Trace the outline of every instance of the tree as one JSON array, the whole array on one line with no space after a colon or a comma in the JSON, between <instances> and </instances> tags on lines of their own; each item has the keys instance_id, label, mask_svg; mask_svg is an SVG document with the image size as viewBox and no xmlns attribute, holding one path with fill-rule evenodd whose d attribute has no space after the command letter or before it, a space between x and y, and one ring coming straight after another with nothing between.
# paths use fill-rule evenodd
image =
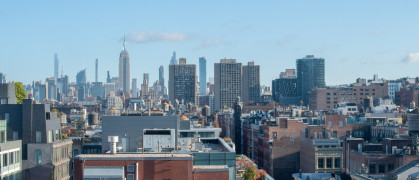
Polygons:
<instances>
[{"instance_id":1,"label":"tree","mask_svg":"<svg viewBox=\"0 0 419 180\"><path fill-rule=\"evenodd\" d=\"M246 168L244 173L243 176L242 176L244 180L256 180L256 179L258 175L256 167L252 166L250 166Z\"/></svg>"},{"instance_id":2,"label":"tree","mask_svg":"<svg viewBox=\"0 0 419 180\"><path fill-rule=\"evenodd\" d=\"M27 95L25 89L23 88L23 84L20 82L16 82L14 83L15 87L15 94L17 98L17 102L18 104L22 104L23 103L23 99L26 98Z\"/></svg>"}]
</instances>

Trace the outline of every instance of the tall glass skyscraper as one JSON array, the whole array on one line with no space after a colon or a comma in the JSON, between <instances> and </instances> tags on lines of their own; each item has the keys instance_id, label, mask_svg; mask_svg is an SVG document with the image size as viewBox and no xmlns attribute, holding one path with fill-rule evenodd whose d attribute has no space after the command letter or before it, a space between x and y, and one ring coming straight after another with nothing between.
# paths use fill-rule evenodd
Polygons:
<instances>
[{"instance_id":1,"label":"tall glass skyscraper","mask_svg":"<svg viewBox=\"0 0 419 180\"><path fill-rule=\"evenodd\" d=\"M57 53L55 53L54 58L54 76L57 80L58 79L59 69L59 61Z\"/></svg>"},{"instance_id":2,"label":"tall glass skyscraper","mask_svg":"<svg viewBox=\"0 0 419 180\"><path fill-rule=\"evenodd\" d=\"M165 84L164 75L164 68L165 67L161 66L159 68L159 83L161 87L161 95L164 95Z\"/></svg>"},{"instance_id":3,"label":"tall glass skyscraper","mask_svg":"<svg viewBox=\"0 0 419 180\"><path fill-rule=\"evenodd\" d=\"M178 64L176 57L176 52L173 52L172 58L171 59L170 64Z\"/></svg>"},{"instance_id":4,"label":"tall glass skyscraper","mask_svg":"<svg viewBox=\"0 0 419 180\"><path fill-rule=\"evenodd\" d=\"M95 82L98 82L98 59L96 59L95 62Z\"/></svg>"},{"instance_id":5,"label":"tall glass skyscraper","mask_svg":"<svg viewBox=\"0 0 419 180\"><path fill-rule=\"evenodd\" d=\"M206 86L207 82L206 81L206 61L205 57L200 57L199 60L199 81L200 89L199 94L201 95L205 95L206 93L206 88L207 90Z\"/></svg>"},{"instance_id":6,"label":"tall glass skyscraper","mask_svg":"<svg viewBox=\"0 0 419 180\"><path fill-rule=\"evenodd\" d=\"M307 55L306 57L299 59L296 60L297 74L297 95L301 97L304 105L308 105L310 97L309 98L309 93L312 89L319 88L324 88L325 86L325 63L323 58L316 58L312 55Z\"/></svg>"}]
</instances>

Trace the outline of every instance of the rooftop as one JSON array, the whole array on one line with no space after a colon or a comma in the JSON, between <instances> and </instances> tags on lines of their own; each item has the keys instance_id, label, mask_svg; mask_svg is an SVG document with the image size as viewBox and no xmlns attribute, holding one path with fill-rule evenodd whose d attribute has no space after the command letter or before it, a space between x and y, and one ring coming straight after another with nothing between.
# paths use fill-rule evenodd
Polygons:
<instances>
[{"instance_id":1,"label":"rooftop","mask_svg":"<svg viewBox=\"0 0 419 180\"><path fill-rule=\"evenodd\" d=\"M132 153L127 153L125 154L83 154L76 156L76 159L83 160L192 160L192 155L188 154L167 154L169 153L163 154L157 154L153 153L153 154Z\"/></svg>"},{"instance_id":2,"label":"rooftop","mask_svg":"<svg viewBox=\"0 0 419 180\"><path fill-rule=\"evenodd\" d=\"M227 165L215 165L213 166L193 166L193 170L197 172L209 172L220 171L224 171L228 172L228 170L229 170Z\"/></svg>"}]
</instances>

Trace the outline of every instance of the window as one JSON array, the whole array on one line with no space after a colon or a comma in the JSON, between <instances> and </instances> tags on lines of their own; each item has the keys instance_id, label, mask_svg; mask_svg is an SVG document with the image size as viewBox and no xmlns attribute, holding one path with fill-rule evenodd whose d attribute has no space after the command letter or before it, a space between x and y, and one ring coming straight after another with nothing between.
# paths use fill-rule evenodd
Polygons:
<instances>
[{"instance_id":1,"label":"window","mask_svg":"<svg viewBox=\"0 0 419 180\"><path fill-rule=\"evenodd\" d=\"M363 95L363 93L360 93L360 95Z\"/></svg>"},{"instance_id":2,"label":"window","mask_svg":"<svg viewBox=\"0 0 419 180\"><path fill-rule=\"evenodd\" d=\"M3 167L7 167L8 165L8 160L7 162L8 158L8 156L6 152L4 155L3 153Z\"/></svg>"},{"instance_id":3,"label":"window","mask_svg":"<svg viewBox=\"0 0 419 180\"><path fill-rule=\"evenodd\" d=\"M60 135L59 130L55 130L55 140L60 140Z\"/></svg>"},{"instance_id":4,"label":"window","mask_svg":"<svg viewBox=\"0 0 419 180\"><path fill-rule=\"evenodd\" d=\"M335 167L334 165L335 168L340 168L341 166L341 162L340 158L335 158L334 161L335 161L334 163Z\"/></svg>"},{"instance_id":5,"label":"window","mask_svg":"<svg viewBox=\"0 0 419 180\"><path fill-rule=\"evenodd\" d=\"M373 174L377 172L376 171L375 164L370 164L369 167L369 173Z\"/></svg>"},{"instance_id":6,"label":"window","mask_svg":"<svg viewBox=\"0 0 419 180\"><path fill-rule=\"evenodd\" d=\"M308 128L305 128L305 138L308 138L308 134L309 134Z\"/></svg>"},{"instance_id":7,"label":"window","mask_svg":"<svg viewBox=\"0 0 419 180\"><path fill-rule=\"evenodd\" d=\"M15 160L16 163L19 163L20 161L20 151L16 151Z\"/></svg>"},{"instance_id":8,"label":"window","mask_svg":"<svg viewBox=\"0 0 419 180\"><path fill-rule=\"evenodd\" d=\"M10 119L10 114L9 113L5 113L5 119L8 124Z\"/></svg>"},{"instance_id":9,"label":"window","mask_svg":"<svg viewBox=\"0 0 419 180\"><path fill-rule=\"evenodd\" d=\"M379 173L385 173L385 164L380 164L379 163L378 168Z\"/></svg>"},{"instance_id":10,"label":"window","mask_svg":"<svg viewBox=\"0 0 419 180\"><path fill-rule=\"evenodd\" d=\"M49 130L48 133L48 143L51 143L53 140L52 130Z\"/></svg>"},{"instance_id":11,"label":"window","mask_svg":"<svg viewBox=\"0 0 419 180\"><path fill-rule=\"evenodd\" d=\"M337 131L333 131L333 137L336 138L337 138Z\"/></svg>"},{"instance_id":12,"label":"window","mask_svg":"<svg viewBox=\"0 0 419 180\"><path fill-rule=\"evenodd\" d=\"M330 95L330 93L327 93L327 95Z\"/></svg>"},{"instance_id":13,"label":"window","mask_svg":"<svg viewBox=\"0 0 419 180\"><path fill-rule=\"evenodd\" d=\"M10 152L12 153L9 153L9 163L10 165L14 164L14 152Z\"/></svg>"},{"instance_id":14,"label":"window","mask_svg":"<svg viewBox=\"0 0 419 180\"><path fill-rule=\"evenodd\" d=\"M18 140L18 131L13 131L13 140Z\"/></svg>"},{"instance_id":15,"label":"window","mask_svg":"<svg viewBox=\"0 0 419 180\"><path fill-rule=\"evenodd\" d=\"M318 166L319 170L320 168L324 168L324 158L318 158Z\"/></svg>"},{"instance_id":16,"label":"window","mask_svg":"<svg viewBox=\"0 0 419 180\"><path fill-rule=\"evenodd\" d=\"M344 123L343 124L343 120L339 120L339 127L342 128Z\"/></svg>"},{"instance_id":17,"label":"window","mask_svg":"<svg viewBox=\"0 0 419 180\"><path fill-rule=\"evenodd\" d=\"M36 131L36 141L37 143L41 143L41 138L42 140L41 135L41 131Z\"/></svg>"},{"instance_id":18,"label":"window","mask_svg":"<svg viewBox=\"0 0 419 180\"><path fill-rule=\"evenodd\" d=\"M134 174L128 174L127 176L127 180L134 180Z\"/></svg>"},{"instance_id":19,"label":"window","mask_svg":"<svg viewBox=\"0 0 419 180\"><path fill-rule=\"evenodd\" d=\"M35 163L37 164L41 164L42 160L42 154L41 150L37 149L35 152Z\"/></svg>"},{"instance_id":20,"label":"window","mask_svg":"<svg viewBox=\"0 0 419 180\"><path fill-rule=\"evenodd\" d=\"M346 137L349 137L350 135L350 131L346 131Z\"/></svg>"},{"instance_id":21,"label":"window","mask_svg":"<svg viewBox=\"0 0 419 180\"><path fill-rule=\"evenodd\" d=\"M394 168L394 164L388 164L388 171L392 171Z\"/></svg>"},{"instance_id":22,"label":"window","mask_svg":"<svg viewBox=\"0 0 419 180\"><path fill-rule=\"evenodd\" d=\"M277 138L277 132L273 132L273 138Z\"/></svg>"},{"instance_id":23,"label":"window","mask_svg":"<svg viewBox=\"0 0 419 180\"><path fill-rule=\"evenodd\" d=\"M334 159L330 158L327 158L326 161L327 168L332 168L332 160Z\"/></svg>"},{"instance_id":24,"label":"window","mask_svg":"<svg viewBox=\"0 0 419 180\"><path fill-rule=\"evenodd\" d=\"M135 166L133 165L127 165L127 172L134 172L135 170Z\"/></svg>"},{"instance_id":25,"label":"window","mask_svg":"<svg viewBox=\"0 0 419 180\"><path fill-rule=\"evenodd\" d=\"M50 112L46 112L46 120L50 120Z\"/></svg>"},{"instance_id":26,"label":"window","mask_svg":"<svg viewBox=\"0 0 419 180\"><path fill-rule=\"evenodd\" d=\"M79 150L78 149L74 149L73 153L73 157L77 157L75 156L79 155Z\"/></svg>"},{"instance_id":27,"label":"window","mask_svg":"<svg viewBox=\"0 0 419 180\"><path fill-rule=\"evenodd\" d=\"M329 128L332 128L333 126L333 121L331 120L329 120Z\"/></svg>"}]
</instances>

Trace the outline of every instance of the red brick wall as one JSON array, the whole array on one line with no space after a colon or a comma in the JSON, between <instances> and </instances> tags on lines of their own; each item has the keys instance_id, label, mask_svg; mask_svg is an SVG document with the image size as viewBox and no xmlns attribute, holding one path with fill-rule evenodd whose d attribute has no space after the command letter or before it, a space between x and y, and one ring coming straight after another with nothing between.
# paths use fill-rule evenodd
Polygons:
<instances>
[{"instance_id":1,"label":"red brick wall","mask_svg":"<svg viewBox=\"0 0 419 180\"><path fill-rule=\"evenodd\" d=\"M349 131L352 135L352 129L353 131L352 125L346 124L346 117L348 116L342 115L326 115L326 127L325 125L326 131L326 136L328 131L329 132L330 132L332 138L333 136L333 132L336 131L338 136L336 137L338 138L342 137L346 137L346 132ZM343 127L339 127L339 122L342 121L343 123ZM332 124L329 123L332 122ZM332 127L329 126L332 125Z\"/></svg>"},{"instance_id":2,"label":"red brick wall","mask_svg":"<svg viewBox=\"0 0 419 180\"><path fill-rule=\"evenodd\" d=\"M223 172L194 172L194 180L228 180L229 178L229 172L227 171Z\"/></svg>"},{"instance_id":3,"label":"red brick wall","mask_svg":"<svg viewBox=\"0 0 419 180\"><path fill-rule=\"evenodd\" d=\"M159 179L170 179L174 180L175 179L184 180L192 179L192 168L193 164L191 160L157 160L135 161L114 161L84 161L84 167L93 166L124 166L126 170L126 165L135 165L138 161L138 176L139 180ZM74 176L76 180L80 179L81 180L83 176L83 169L82 164L80 160L75 160L75 172ZM127 171L125 175L127 175Z\"/></svg>"}]
</instances>

